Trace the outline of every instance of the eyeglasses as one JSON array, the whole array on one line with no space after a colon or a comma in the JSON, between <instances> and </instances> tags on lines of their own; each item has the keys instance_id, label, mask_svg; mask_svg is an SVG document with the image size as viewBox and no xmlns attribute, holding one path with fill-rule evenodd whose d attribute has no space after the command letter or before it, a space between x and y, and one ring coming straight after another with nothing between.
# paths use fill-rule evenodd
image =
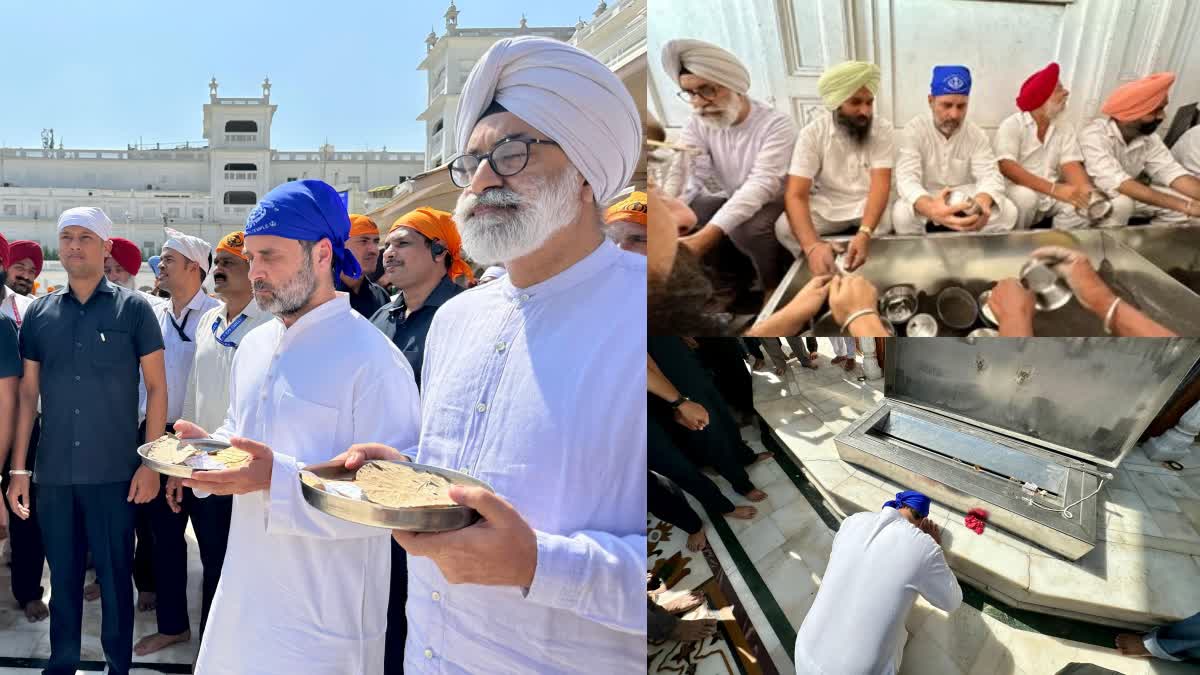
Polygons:
<instances>
[{"instance_id":1,"label":"eyeglasses","mask_svg":"<svg viewBox=\"0 0 1200 675\"><path fill-rule=\"evenodd\" d=\"M684 89L677 92L677 97L687 103L691 103L694 99L698 97L711 103L719 93L718 89L712 85L704 85L694 90L690 90Z\"/></svg>"},{"instance_id":2,"label":"eyeglasses","mask_svg":"<svg viewBox=\"0 0 1200 675\"><path fill-rule=\"evenodd\" d=\"M529 145L540 144L559 146L557 142L550 140L514 138L503 140L492 147L491 152L482 155L464 154L455 157L449 164L448 168L452 182L460 188L468 187L482 162L486 160L496 174L503 177L508 177L518 174L527 167L529 156Z\"/></svg>"}]
</instances>

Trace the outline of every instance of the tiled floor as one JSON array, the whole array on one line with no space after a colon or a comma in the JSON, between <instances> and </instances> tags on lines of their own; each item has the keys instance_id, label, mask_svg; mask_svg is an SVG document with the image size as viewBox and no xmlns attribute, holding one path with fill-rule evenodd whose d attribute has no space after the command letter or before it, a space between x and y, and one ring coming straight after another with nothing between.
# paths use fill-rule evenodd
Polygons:
<instances>
[{"instance_id":1,"label":"tiled floor","mask_svg":"<svg viewBox=\"0 0 1200 675\"><path fill-rule=\"evenodd\" d=\"M10 573L7 565L0 565L0 657L44 659L49 657L49 620L30 624L12 599ZM194 535L189 525L186 534L189 551L188 590L189 613L193 638L190 642L178 644L144 657L134 656L135 665L146 665L148 668L134 668L133 673L158 673L151 664L192 664L198 647L201 568ZM103 651L99 642L101 601L84 602L83 633L81 659L87 661L103 661ZM154 611L135 613L134 641L157 630ZM40 672L40 668L16 668L0 666L0 673L29 673ZM49 571L47 566L41 584L48 590L44 600L49 601ZM89 571L87 577L91 579L93 574Z\"/></svg>"},{"instance_id":2,"label":"tiled floor","mask_svg":"<svg viewBox=\"0 0 1200 675\"><path fill-rule=\"evenodd\" d=\"M768 493L768 500L756 504L760 512L752 521L727 521L736 541L724 542L711 525L705 525L714 549L769 650L775 666L781 673L793 673L792 641L814 599L828 560L834 534L795 482L788 478L780 463L771 461L752 467L751 478ZM1122 657L1113 650L1027 630L965 604L949 616L919 600L905 623L910 634L901 668L902 675L1049 674L1072 662L1092 663L1130 675L1196 672L1192 666ZM883 489L882 481L837 463L832 437L879 397L881 382L860 382L861 367L849 374L829 364L829 342L822 340L819 370L804 370L793 362L782 378L768 372L754 374L757 403L794 397L804 392L810 411L798 411L786 430L791 440L804 439L803 448L794 459L816 468L828 482L859 481L864 488ZM730 549L738 547L745 552L762 584L747 582L748 575L738 570ZM1152 487L1186 500L1193 486L1168 480ZM781 609L785 625L772 624L767 617L772 605ZM745 503L722 478L713 478L737 504ZM756 432L746 434L752 445L760 446ZM1130 495L1142 496L1135 481ZM1150 508L1155 525L1163 527Z\"/></svg>"}]
</instances>

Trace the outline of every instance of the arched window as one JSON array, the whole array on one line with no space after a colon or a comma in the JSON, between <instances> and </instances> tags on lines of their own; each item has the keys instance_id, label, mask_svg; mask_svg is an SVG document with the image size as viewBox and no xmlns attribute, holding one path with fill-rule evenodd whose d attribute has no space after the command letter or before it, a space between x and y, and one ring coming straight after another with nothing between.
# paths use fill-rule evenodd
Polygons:
<instances>
[{"instance_id":1,"label":"arched window","mask_svg":"<svg viewBox=\"0 0 1200 675\"><path fill-rule=\"evenodd\" d=\"M244 120L232 120L225 123L225 133L257 133L258 127L256 121Z\"/></svg>"},{"instance_id":2,"label":"arched window","mask_svg":"<svg viewBox=\"0 0 1200 675\"><path fill-rule=\"evenodd\" d=\"M257 203L257 198L255 192L251 191L228 191L224 193L224 204L229 205L253 205Z\"/></svg>"}]
</instances>

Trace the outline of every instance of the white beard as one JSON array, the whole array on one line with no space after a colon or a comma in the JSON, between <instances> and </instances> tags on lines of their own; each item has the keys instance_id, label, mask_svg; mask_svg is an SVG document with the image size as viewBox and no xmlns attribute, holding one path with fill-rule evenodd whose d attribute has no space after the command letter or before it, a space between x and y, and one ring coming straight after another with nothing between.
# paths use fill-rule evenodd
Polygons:
<instances>
[{"instance_id":1,"label":"white beard","mask_svg":"<svg viewBox=\"0 0 1200 675\"><path fill-rule=\"evenodd\" d=\"M740 109L740 99L736 99L732 104L720 109L719 115L703 115L699 113L695 113L701 122L707 126L716 129L725 129L733 126L737 119Z\"/></svg>"},{"instance_id":2,"label":"white beard","mask_svg":"<svg viewBox=\"0 0 1200 675\"><path fill-rule=\"evenodd\" d=\"M1043 111L1047 118L1047 119L1052 121L1065 111L1065 103L1054 105L1051 101L1047 101L1043 106Z\"/></svg>"},{"instance_id":3,"label":"white beard","mask_svg":"<svg viewBox=\"0 0 1200 675\"><path fill-rule=\"evenodd\" d=\"M506 188L494 188L481 195L466 193L459 196L454 215L462 238L462 246L472 260L481 264L506 263L525 256L537 250L554 234L576 220L580 212L578 171L571 166L554 179L540 178L531 184L528 197ZM507 212L472 216L474 211L480 204L511 207Z\"/></svg>"}]
</instances>

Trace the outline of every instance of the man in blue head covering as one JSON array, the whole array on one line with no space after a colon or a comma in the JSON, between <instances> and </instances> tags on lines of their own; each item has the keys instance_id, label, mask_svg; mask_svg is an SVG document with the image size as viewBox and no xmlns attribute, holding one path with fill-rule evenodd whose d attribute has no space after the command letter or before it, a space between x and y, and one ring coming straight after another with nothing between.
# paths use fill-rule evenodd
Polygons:
<instances>
[{"instance_id":1,"label":"man in blue head covering","mask_svg":"<svg viewBox=\"0 0 1200 675\"><path fill-rule=\"evenodd\" d=\"M907 124L902 135L895 173L898 196L891 215L896 234L922 234L928 230L967 232L1012 230L1017 222L1017 209L1005 196L1005 184L989 140L984 131L966 119L972 84L971 72L964 66L934 66L928 100L931 114L917 116Z\"/></svg>"},{"instance_id":2,"label":"man in blue head covering","mask_svg":"<svg viewBox=\"0 0 1200 675\"><path fill-rule=\"evenodd\" d=\"M795 651L797 673L863 673L893 675L898 672L907 637L904 622L918 595L942 611L953 612L962 603L962 590L943 556L939 527L928 518L930 498L920 492L909 490L898 493L877 512L856 513L845 519L837 533L819 591L798 632Z\"/></svg>"},{"instance_id":3,"label":"man in blue head covering","mask_svg":"<svg viewBox=\"0 0 1200 675\"><path fill-rule=\"evenodd\" d=\"M400 351L366 319L351 309L347 293L334 291L334 279L361 275L359 264L344 244L350 229L349 217L334 188L320 181L306 180L283 184L267 194L247 217L244 242L255 302L276 317L240 338L232 361L229 408L222 426L211 433L250 455L239 467L197 473L181 484L197 496L234 494L226 554L196 665L196 672L300 672L327 675L383 672L391 553L388 532L343 521L310 508L302 498L298 469L327 458L351 445L381 440L401 449L415 447L419 429L418 397L412 370ZM174 424L182 439L206 436L208 431L187 420ZM177 478L167 484L167 500L175 511L185 496ZM253 649L245 648L252 634Z\"/></svg>"}]
</instances>

